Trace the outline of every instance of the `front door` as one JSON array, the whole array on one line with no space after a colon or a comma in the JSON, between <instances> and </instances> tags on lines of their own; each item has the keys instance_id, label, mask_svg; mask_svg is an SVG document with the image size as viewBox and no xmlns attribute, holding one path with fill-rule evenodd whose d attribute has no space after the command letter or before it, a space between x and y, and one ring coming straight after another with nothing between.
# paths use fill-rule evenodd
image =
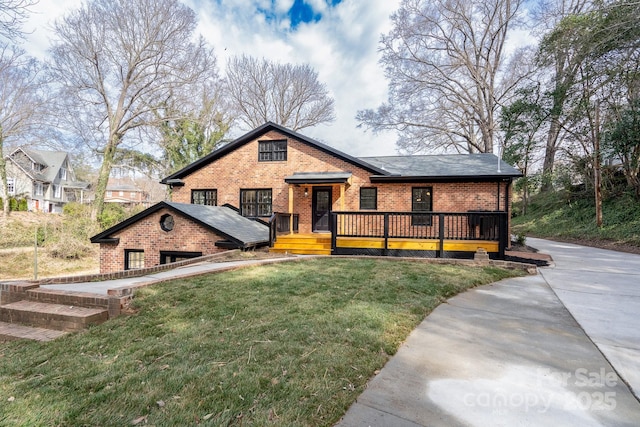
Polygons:
<instances>
[{"instance_id":1,"label":"front door","mask_svg":"<svg viewBox=\"0 0 640 427\"><path fill-rule=\"evenodd\" d=\"M313 187L312 213L313 231L315 232L330 231L330 216L332 201L332 192L330 187Z\"/></svg>"}]
</instances>

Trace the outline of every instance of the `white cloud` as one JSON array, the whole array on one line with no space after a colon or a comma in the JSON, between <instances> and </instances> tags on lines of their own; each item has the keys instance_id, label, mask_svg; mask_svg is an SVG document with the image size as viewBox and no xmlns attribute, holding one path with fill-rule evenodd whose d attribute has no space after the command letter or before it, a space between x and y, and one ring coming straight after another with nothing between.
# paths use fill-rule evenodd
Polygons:
<instances>
[{"instance_id":1,"label":"white cloud","mask_svg":"<svg viewBox=\"0 0 640 427\"><path fill-rule=\"evenodd\" d=\"M337 120L330 124L302 130L304 134L311 136L355 156L395 154L395 136L392 132L378 137L357 128L355 116L360 109L376 107L386 99L387 83L378 62L378 45L380 34L390 30L389 15L398 8L400 0L370 0L366 2L343 1L333 7L328 6L326 0L306 0L316 13L322 13L322 19L314 23L301 23L292 31L286 12L293 4L292 0L234 0L182 0L197 13L199 21L198 29L215 49L220 70L224 70L227 59L234 55L246 54L278 61L298 64L307 63L318 71L320 80L326 84L335 101ZM44 59L49 43L50 31L46 28L55 19L81 4L83 0L41 0L26 27L34 30L24 47L33 55ZM276 11L281 14L269 22L259 9Z\"/></svg>"}]
</instances>

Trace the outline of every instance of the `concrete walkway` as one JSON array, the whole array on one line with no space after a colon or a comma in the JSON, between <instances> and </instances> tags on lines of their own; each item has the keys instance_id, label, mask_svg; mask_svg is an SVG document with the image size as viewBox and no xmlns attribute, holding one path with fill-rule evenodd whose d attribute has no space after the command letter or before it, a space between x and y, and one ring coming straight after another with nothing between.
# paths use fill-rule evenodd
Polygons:
<instances>
[{"instance_id":1,"label":"concrete walkway","mask_svg":"<svg viewBox=\"0 0 640 427\"><path fill-rule=\"evenodd\" d=\"M49 289L92 293L106 295L109 290L117 290L145 286L169 280L191 277L212 272L217 272L231 270L241 267L255 265L268 264L295 260L300 257L291 257L233 261L220 262L214 260L190 265L173 269L137 277L101 281L97 282L87 282L63 284L58 284L40 285L41 288Z\"/></svg>"},{"instance_id":2,"label":"concrete walkway","mask_svg":"<svg viewBox=\"0 0 640 427\"><path fill-rule=\"evenodd\" d=\"M527 243L553 255L555 266L541 269L541 275L507 280L474 289L451 299L437 308L410 335L405 343L362 393L338 426L389 426L406 427L431 426L640 426L640 403L627 384L637 390L640 367L638 322L640 318L640 256L534 239Z\"/></svg>"}]
</instances>

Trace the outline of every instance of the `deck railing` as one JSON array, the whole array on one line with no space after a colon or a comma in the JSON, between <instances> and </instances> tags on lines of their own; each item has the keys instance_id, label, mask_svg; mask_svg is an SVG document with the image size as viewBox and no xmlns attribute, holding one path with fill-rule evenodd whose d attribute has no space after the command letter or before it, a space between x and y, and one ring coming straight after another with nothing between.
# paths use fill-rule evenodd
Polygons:
<instances>
[{"instance_id":1,"label":"deck railing","mask_svg":"<svg viewBox=\"0 0 640 427\"><path fill-rule=\"evenodd\" d=\"M299 214L282 213L278 212L274 212L270 218L268 222L270 230L270 247L273 247L273 245L277 239L277 235L280 233L290 233L291 219L293 214L293 232L296 233L298 232L299 220Z\"/></svg>"},{"instance_id":2,"label":"deck railing","mask_svg":"<svg viewBox=\"0 0 640 427\"><path fill-rule=\"evenodd\" d=\"M388 240L393 238L439 240L437 256L444 256L444 241L471 240L496 241L499 245L499 257L504 258L504 251L508 244L508 218L506 212L472 211L461 213L430 212L426 213L406 212L331 212L332 249L335 254L339 237L369 238L377 238L384 239L384 252L388 250Z\"/></svg>"}]
</instances>

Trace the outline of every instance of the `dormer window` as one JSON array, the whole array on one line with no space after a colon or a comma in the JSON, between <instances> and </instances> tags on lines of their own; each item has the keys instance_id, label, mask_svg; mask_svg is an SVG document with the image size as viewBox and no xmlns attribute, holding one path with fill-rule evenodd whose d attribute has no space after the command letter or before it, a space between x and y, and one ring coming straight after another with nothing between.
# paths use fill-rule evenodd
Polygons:
<instances>
[{"instance_id":1,"label":"dormer window","mask_svg":"<svg viewBox=\"0 0 640 427\"><path fill-rule=\"evenodd\" d=\"M287 140L271 140L269 141L259 141L259 153L258 160L262 162L267 161L287 161Z\"/></svg>"},{"instance_id":2,"label":"dormer window","mask_svg":"<svg viewBox=\"0 0 640 427\"><path fill-rule=\"evenodd\" d=\"M67 169L63 167L61 167L59 171L59 178L62 180L66 180L67 178Z\"/></svg>"}]
</instances>

